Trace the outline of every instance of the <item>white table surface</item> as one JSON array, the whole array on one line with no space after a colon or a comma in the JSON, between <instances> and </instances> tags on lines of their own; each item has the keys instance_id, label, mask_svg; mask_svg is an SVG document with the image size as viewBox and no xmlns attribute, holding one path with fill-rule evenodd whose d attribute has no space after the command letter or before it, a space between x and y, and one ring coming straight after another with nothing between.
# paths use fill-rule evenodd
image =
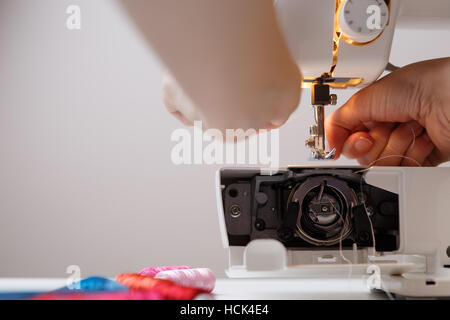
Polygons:
<instances>
[{"instance_id":1,"label":"white table surface","mask_svg":"<svg viewBox=\"0 0 450 320\"><path fill-rule=\"evenodd\" d=\"M247 300L284 299L288 300L299 299L387 299L387 295L371 293L362 278L356 279L247 279L217 279L214 294L216 299ZM57 289L66 285L66 279L56 278L45 279L43 278L0 278L0 292L27 292L48 291Z\"/></svg>"}]
</instances>

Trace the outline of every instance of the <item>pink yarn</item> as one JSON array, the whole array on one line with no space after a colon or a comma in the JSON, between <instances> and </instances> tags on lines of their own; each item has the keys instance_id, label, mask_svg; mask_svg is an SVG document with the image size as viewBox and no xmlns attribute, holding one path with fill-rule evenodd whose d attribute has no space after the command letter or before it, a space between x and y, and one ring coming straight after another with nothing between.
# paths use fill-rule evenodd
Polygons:
<instances>
[{"instance_id":1,"label":"pink yarn","mask_svg":"<svg viewBox=\"0 0 450 320\"><path fill-rule=\"evenodd\" d=\"M164 271L159 272L155 277L155 278L171 280L177 284L187 287L190 287L204 290L210 292L214 289L216 280L214 274L211 269L205 268L195 268L193 269L176 269Z\"/></svg>"},{"instance_id":2,"label":"pink yarn","mask_svg":"<svg viewBox=\"0 0 450 320\"><path fill-rule=\"evenodd\" d=\"M159 272L170 270L190 269L192 268L188 266L165 266L157 267L159 266L155 267L151 267L145 268L139 272L140 275L145 276L155 277Z\"/></svg>"}]
</instances>

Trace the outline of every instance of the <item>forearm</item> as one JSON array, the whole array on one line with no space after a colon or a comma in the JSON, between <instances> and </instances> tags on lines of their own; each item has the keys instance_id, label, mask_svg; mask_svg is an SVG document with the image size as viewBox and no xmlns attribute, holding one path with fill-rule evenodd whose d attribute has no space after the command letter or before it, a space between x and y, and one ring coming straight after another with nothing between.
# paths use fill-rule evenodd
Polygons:
<instances>
[{"instance_id":1,"label":"forearm","mask_svg":"<svg viewBox=\"0 0 450 320\"><path fill-rule=\"evenodd\" d=\"M172 0L123 0L124 4L148 40L185 91L210 122L210 126L237 125L246 126L245 120L237 124L236 117L252 114L257 125L262 124L269 118L286 117L277 113L277 106L286 104L293 108L297 105L299 97L300 74L296 65L292 60L277 25L272 0L233 0L221 1L199 0L182 1Z\"/></svg>"}]
</instances>

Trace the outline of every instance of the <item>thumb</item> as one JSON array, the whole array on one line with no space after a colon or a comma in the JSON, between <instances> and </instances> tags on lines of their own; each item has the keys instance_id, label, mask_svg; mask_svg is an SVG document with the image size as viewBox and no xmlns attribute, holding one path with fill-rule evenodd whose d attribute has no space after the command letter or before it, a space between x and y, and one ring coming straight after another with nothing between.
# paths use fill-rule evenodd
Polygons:
<instances>
[{"instance_id":1,"label":"thumb","mask_svg":"<svg viewBox=\"0 0 450 320\"><path fill-rule=\"evenodd\" d=\"M369 86L361 90L354 95L341 107L328 116L325 123L326 133L330 148L336 148L336 159L341 154L346 140L354 133L360 131L367 131L367 123L386 122L405 122L413 119L411 115L417 107L412 100L413 91L414 85L409 83L411 77L404 74L406 70L401 69L392 73Z\"/></svg>"}]
</instances>

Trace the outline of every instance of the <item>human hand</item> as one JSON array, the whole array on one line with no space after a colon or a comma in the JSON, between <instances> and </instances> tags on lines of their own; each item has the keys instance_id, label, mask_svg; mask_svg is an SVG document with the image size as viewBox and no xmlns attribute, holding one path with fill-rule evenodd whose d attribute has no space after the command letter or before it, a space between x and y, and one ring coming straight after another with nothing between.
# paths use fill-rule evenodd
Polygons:
<instances>
[{"instance_id":1,"label":"human hand","mask_svg":"<svg viewBox=\"0 0 450 320\"><path fill-rule=\"evenodd\" d=\"M194 120L201 120L203 116L198 108L196 108L190 98L185 94L183 90L172 76L168 74L166 74L163 79L162 88L163 98L163 102L166 108L169 112L171 114L185 125L188 126L192 126Z\"/></svg>"},{"instance_id":2,"label":"human hand","mask_svg":"<svg viewBox=\"0 0 450 320\"><path fill-rule=\"evenodd\" d=\"M199 0L193 5L189 1L165 0L136 0L132 1L122 0L121 3L132 18L144 37L174 78L166 78L163 87L164 103L171 113L188 126L195 120L202 120L202 128L229 129L249 129L276 128L283 124L298 105L300 97L301 74L297 64L291 55L279 26L277 15L272 0L222 1Z\"/></svg>"},{"instance_id":3,"label":"human hand","mask_svg":"<svg viewBox=\"0 0 450 320\"><path fill-rule=\"evenodd\" d=\"M355 94L346 104L331 114L326 120L326 132L330 147L336 147L336 159L342 154L351 159L356 159L362 165L407 166L435 166L450 160L450 58L443 58L415 63L404 67L390 74Z\"/></svg>"}]
</instances>

